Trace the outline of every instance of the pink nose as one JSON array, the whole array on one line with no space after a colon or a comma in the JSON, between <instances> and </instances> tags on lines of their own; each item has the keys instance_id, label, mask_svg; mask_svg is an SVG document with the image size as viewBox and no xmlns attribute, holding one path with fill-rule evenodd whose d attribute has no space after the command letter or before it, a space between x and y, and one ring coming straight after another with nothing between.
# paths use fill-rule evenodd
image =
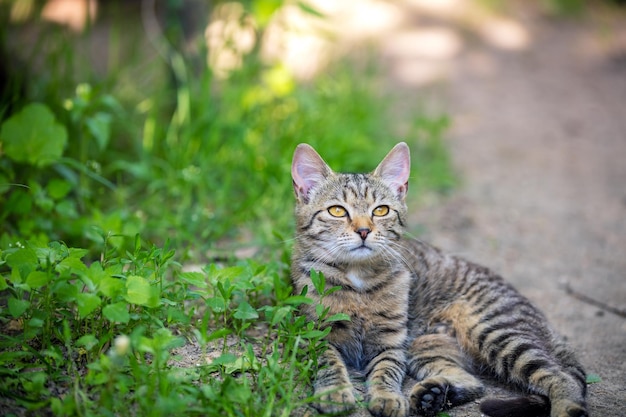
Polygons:
<instances>
[{"instance_id":1,"label":"pink nose","mask_svg":"<svg viewBox=\"0 0 626 417\"><path fill-rule=\"evenodd\" d=\"M370 232L371 232L371 229L367 228L360 228L356 230L356 234L357 233L361 236L362 240L365 240Z\"/></svg>"}]
</instances>

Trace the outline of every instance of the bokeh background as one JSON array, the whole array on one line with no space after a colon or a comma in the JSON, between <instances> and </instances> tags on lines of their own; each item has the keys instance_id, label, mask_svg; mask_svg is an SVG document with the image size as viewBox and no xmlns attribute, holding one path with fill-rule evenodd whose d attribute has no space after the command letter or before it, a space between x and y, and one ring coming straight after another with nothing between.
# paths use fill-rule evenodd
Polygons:
<instances>
[{"instance_id":1,"label":"bokeh background","mask_svg":"<svg viewBox=\"0 0 626 417\"><path fill-rule=\"evenodd\" d=\"M397 141L410 144L413 162L409 203L412 208L410 233L498 270L544 310L552 323L570 340L593 378L589 393L592 415L621 416L625 412L626 300L626 103L626 12L621 0L543 0L309 0L190 1L0 0L0 246L1 270L15 298L21 282L10 270L9 255L27 241L40 248L58 241L83 250L85 262L129 253L151 244L175 249L181 271L200 271L208 262L277 261L286 269L292 233L293 201L289 167L293 150L300 141L313 145L333 168L344 171L370 171ZM3 332L20 322L14 305L10 315L3 309ZM449 415L479 416L475 403ZM99 337L94 352L106 351L113 336ZM263 287L265 292L278 291L272 283ZM192 349L182 356L201 355Z\"/></svg>"}]
</instances>

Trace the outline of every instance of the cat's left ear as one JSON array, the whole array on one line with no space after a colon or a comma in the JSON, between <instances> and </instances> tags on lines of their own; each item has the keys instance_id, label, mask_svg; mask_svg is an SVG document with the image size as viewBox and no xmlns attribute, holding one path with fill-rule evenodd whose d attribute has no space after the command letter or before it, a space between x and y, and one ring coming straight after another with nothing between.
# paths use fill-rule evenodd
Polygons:
<instances>
[{"instance_id":1,"label":"cat's left ear","mask_svg":"<svg viewBox=\"0 0 626 417\"><path fill-rule=\"evenodd\" d=\"M410 150L406 143L402 142L396 145L386 156L374 171L374 175L380 178L390 187L397 192L397 196L400 200L404 199L408 190L408 181L410 173Z\"/></svg>"},{"instance_id":2,"label":"cat's left ear","mask_svg":"<svg viewBox=\"0 0 626 417\"><path fill-rule=\"evenodd\" d=\"M292 164L292 176L294 189L296 196L301 202L308 203L310 190L326 179L333 172L315 150L310 145L304 144L300 144L295 148Z\"/></svg>"}]
</instances>

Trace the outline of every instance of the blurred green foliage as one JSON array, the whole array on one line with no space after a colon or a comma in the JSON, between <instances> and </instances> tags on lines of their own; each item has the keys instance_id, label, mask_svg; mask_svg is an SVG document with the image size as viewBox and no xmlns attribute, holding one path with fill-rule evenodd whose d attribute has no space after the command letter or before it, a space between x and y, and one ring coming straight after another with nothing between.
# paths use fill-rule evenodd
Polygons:
<instances>
[{"instance_id":1,"label":"blurred green foliage","mask_svg":"<svg viewBox=\"0 0 626 417\"><path fill-rule=\"evenodd\" d=\"M200 33L185 36L179 15L184 6L176 2L166 2L161 32L146 35L137 29L140 11L118 2L100 5L103 23L93 25L78 35L35 18L20 24L11 22L10 2L0 4L2 52L13 59L3 63L5 74L3 94L0 166L0 220L2 224L0 243L34 238L43 243L59 239L94 251L107 235L121 248L128 247L136 233L159 244L168 239L191 258L215 249L218 242L230 241L229 251L241 241L272 249L289 235L292 222L292 195L289 165L294 146L301 142L311 143L335 169L353 171L370 170L396 141L406 140L428 159L421 156L419 182L432 188L449 188L453 183L440 139L447 121L416 116L411 137L398 137L386 105L390 98L374 90L375 68L357 73L348 65L339 65L309 83L299 83L281 63L265 64L260 60L258 45L242 57L242 65L224 78L217 77L207 64L207 43ZM279 1L242 2L242 13L256 21L256 41L262 39L264 27L283 2ZM107 51L106 61L93 63L80 52L94 45ZM102 26L111 33L108 39L97 39ZM26 42L19 49L8 37ZM298 3L308 14L317 12L302 3ZM37 40L28 44L26 33Z\"/></svg>"}]
</instances>

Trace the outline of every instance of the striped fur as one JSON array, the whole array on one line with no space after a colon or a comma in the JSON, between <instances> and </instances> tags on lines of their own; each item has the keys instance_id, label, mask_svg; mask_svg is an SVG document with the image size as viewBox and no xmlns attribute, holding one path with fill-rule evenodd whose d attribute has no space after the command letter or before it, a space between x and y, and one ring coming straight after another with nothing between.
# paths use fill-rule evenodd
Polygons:
<instances>
[{"instance_id":1,"label":"striped fur","mask_svg":"<svg viewBox=\"0 0 626 417\"><path fill-rule=\"evenodd\" d=\"M481 411L494 416L521 416L544 407L551 417L587 417L585 398L585 373L573 354L549 327L543 314L500 277L486 268L444 253L420 241L403 237L407 211L405 196L408 189L409 151L405 143L395 146L372 174L335 174L309 145L299 145L294 155L292 174L296 196L296 236L292 264L294 291L298 293L309 286L308 295L319 300L310 279L312 269L323 273L329 286L338 286L342 289L323 298L322 302L332 313L347 313L352 321L335 323L327 338L330 347L322 358L314 388L318 399L317 408L324 413L348 411L356 405L347 369L352 368L365 373L368 388L367 401L370 412L377 416L433 415L442 410L483 396L484 386L475 374L477 370L489 372L502 381L537 395L505 400L486 399ZM400 392L406 373L418 381L407 398ZM304 313L315 318L314 306L305 306Z\"/></svg>"}]
</instances>

